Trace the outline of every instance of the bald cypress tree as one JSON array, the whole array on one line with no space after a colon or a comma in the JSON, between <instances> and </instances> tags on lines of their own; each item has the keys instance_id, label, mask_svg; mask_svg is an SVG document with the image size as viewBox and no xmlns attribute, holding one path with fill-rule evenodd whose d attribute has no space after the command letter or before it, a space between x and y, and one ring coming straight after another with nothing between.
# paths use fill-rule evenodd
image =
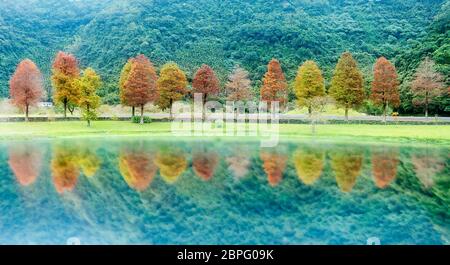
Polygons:
<instances>
[{"instance_id":1,"label":"bald cypress tree","mask_svg":"<svg viewBox=\"0 0 450 265\"><path fill-rule=\"evenodd\" d=\"M287 102L288 91L288 87L285 76L283 72L279 61L273 58L269 63L267 67L267 71L264 76L263 81L263 85L260 91L262 101L268 101L268 107L270 108L272 102L279 102L280 106L284 106Z\"/></svg>"},{"instance_id":2,"label":"bald cypress tree","mask_svg":"<svg viewBox=\"0 0 450 265\"><path fill-rule=\"evenodd\" d=\"M365 98L365 94L363 88L363 78L362 74L358 68L357 63L354 59L350 52L344 52L341 56L335 68L331 84L330 95L335 99L338 106L345 109L345 118L348 122L348 110L352 108L359 107L363 102Z\"/></svg>"},{"instance_id":3,"label":"bald cypress tree","mask_svg":"<svg viewBox=\"0 0 450 265\"><path fill-rule=\"evenodd\" d=\"M308 60L299 67L294 86L295 92L299 105L308 107L308 111L311 116L312 110L312 102L314 98L318 97L325 96L325 85L323 76L321 71L316 63L312 60Z\"/></svg>"},{"instance_id":4,"label":"bald cypress tree","mask_svg":"<svg viewBox=\"0 0 450 265\"><path fill-rule=\"evenodd\" d=\"M383 109L384 120L386 123L386 114L388 105L398 107L400 103L400 99L399 95L398 86L399 85L397 73L394 65L389 62L386 58L382 57L376 61L374 68L374 79L372 83L370 99L374 102L374 104L382 107Z\"/></svg>"}]
</instances>

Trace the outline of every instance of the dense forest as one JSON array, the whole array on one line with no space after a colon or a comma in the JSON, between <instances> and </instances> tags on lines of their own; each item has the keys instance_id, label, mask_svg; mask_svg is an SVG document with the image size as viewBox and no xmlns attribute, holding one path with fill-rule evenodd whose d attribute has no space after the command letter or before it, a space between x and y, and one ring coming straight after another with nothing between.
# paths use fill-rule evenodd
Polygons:
<instances>
[{"instance_id":1,"label":"dense forest","mask_svg":"<svg viewBox=\"0 0 450 265\"><path fill-rule=\"evenodd\" d=\"M260 90L262 77L270 60L276 57L280 62L291 87L299 65L310 59L315 60L324 73L327 90L329 89L333 70L342 52L351 51L363 72L365 88L368 93L372 76L372 67L377 57L384 56L393 62L398 70L401 83L401 100L400 113L418 113L423 111L412 106L410 83L413 73L425 56L430 56L436 63L438 69L449 82L450 68L450 0L434 0L278 0L270 2L259 0L248 1L184 0L138 0L134 1L108 0L85 1L29 0L19 1L5 0L0 3L0 97L8 97L8 81L20 59L29 58L35 61L46 77L47 95L51 98L50 73L51 63L58 50L74 53L83 67L92 67L98 71L104 81L99 93L104 103L113 104L119 103L118 83L121 70L129 58L141 53L150 58L159 69L167 61L176 61L187 74L189 82L198 67L204 63L213 67L223 87L228 75L237 64L249 71L253 89ZM450 113L449 96L444 96L438 103L430 107L434 112Z\"/></svg>"}]
</instances>

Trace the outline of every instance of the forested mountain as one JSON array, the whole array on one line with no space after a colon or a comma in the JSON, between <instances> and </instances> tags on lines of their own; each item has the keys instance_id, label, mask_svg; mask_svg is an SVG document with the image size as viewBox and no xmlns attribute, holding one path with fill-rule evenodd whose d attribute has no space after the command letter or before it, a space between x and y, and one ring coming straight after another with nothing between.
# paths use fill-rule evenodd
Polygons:
<instances>
[{"instance_id":1,"label":"forested mountain","mask_svg":"<svg viewBox=\"0 0 450 265\"><path fill-rule=\"evenodd\" d=\"M383 55L395 62L405 83L403 88L420 60L426 55L432 55L442 71L448 76L449 58L449 0L277 0L273 1L257 0L145 0L125 1L121 0L69 1L45 0L26 0L22 1L2 0L0 7L0 96L7 97L9 77L20 59L27 57L36 61L48 78L50 63L58 49L62 49L74 53L83 66L90 66L98 70L106 82L100 93L105 103L118 103L117 83L120 71L128 58L140 53L147 55L158 67L168 61L176 61L190 78L198 66L204 63L212 65L222 82L236 63L249 70L254 88L259 88L261 79L269 60L274 57L280 59L288 81L292 81L300 63L308 59L316 60L323 70L328 84L333 69L340 54L347 50L352 52L363 70L367 85L371 79L372 65L377 57ZM410 111L407 106L403 106L404 111Z\"/></svg>"}]
</instances>

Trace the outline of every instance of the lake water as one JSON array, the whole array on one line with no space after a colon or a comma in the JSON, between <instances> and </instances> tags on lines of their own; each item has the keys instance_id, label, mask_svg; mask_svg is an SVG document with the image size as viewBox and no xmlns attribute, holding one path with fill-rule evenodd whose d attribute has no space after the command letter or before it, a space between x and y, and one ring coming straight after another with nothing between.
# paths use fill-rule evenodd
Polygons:
<instances>
[{"instance_id":1,"label":"lake water","mask_svg":"<svg viewBox=\"0 0 450 265\"><path fill-rule=\"evenodd\" d=\"M69 243L94 244L365 244L369 238L380 240L381 244L450 244L450 166L449 147L426 145L417 146L399 145L341 144L323 141L312 144L309 140L287 141L274 148L260 148L259 142L201 141L167 141L155 139L113 138L107 140L83 138L73 138L62 140L0 141L0 244L65 244Z\"/></svg>"}]
</instances>

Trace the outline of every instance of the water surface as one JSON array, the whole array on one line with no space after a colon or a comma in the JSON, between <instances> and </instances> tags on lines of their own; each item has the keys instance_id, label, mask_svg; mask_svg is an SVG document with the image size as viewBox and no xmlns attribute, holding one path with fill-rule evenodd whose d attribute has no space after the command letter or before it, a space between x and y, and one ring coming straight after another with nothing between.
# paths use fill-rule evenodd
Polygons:
<instances>
[{"instance_id":1,"label":"water surface","mask_svg":"<svg viewBox=\"0 0 450 265\"><path fill-rule=\"evenodd\" d=\"M260 148L259 142L201 141L165 141L154 139L121 138L105 140L98 138L74 138L62 140L0 141L0 244L65 244L75 238L83 244L366 244L367 238L376 237L384 244L448 244L450 239L450 190L449 147L432 145L412 146L325 143L310 143L306 140L284 142L275 148Z\"/></svg>"}]
</instances>

